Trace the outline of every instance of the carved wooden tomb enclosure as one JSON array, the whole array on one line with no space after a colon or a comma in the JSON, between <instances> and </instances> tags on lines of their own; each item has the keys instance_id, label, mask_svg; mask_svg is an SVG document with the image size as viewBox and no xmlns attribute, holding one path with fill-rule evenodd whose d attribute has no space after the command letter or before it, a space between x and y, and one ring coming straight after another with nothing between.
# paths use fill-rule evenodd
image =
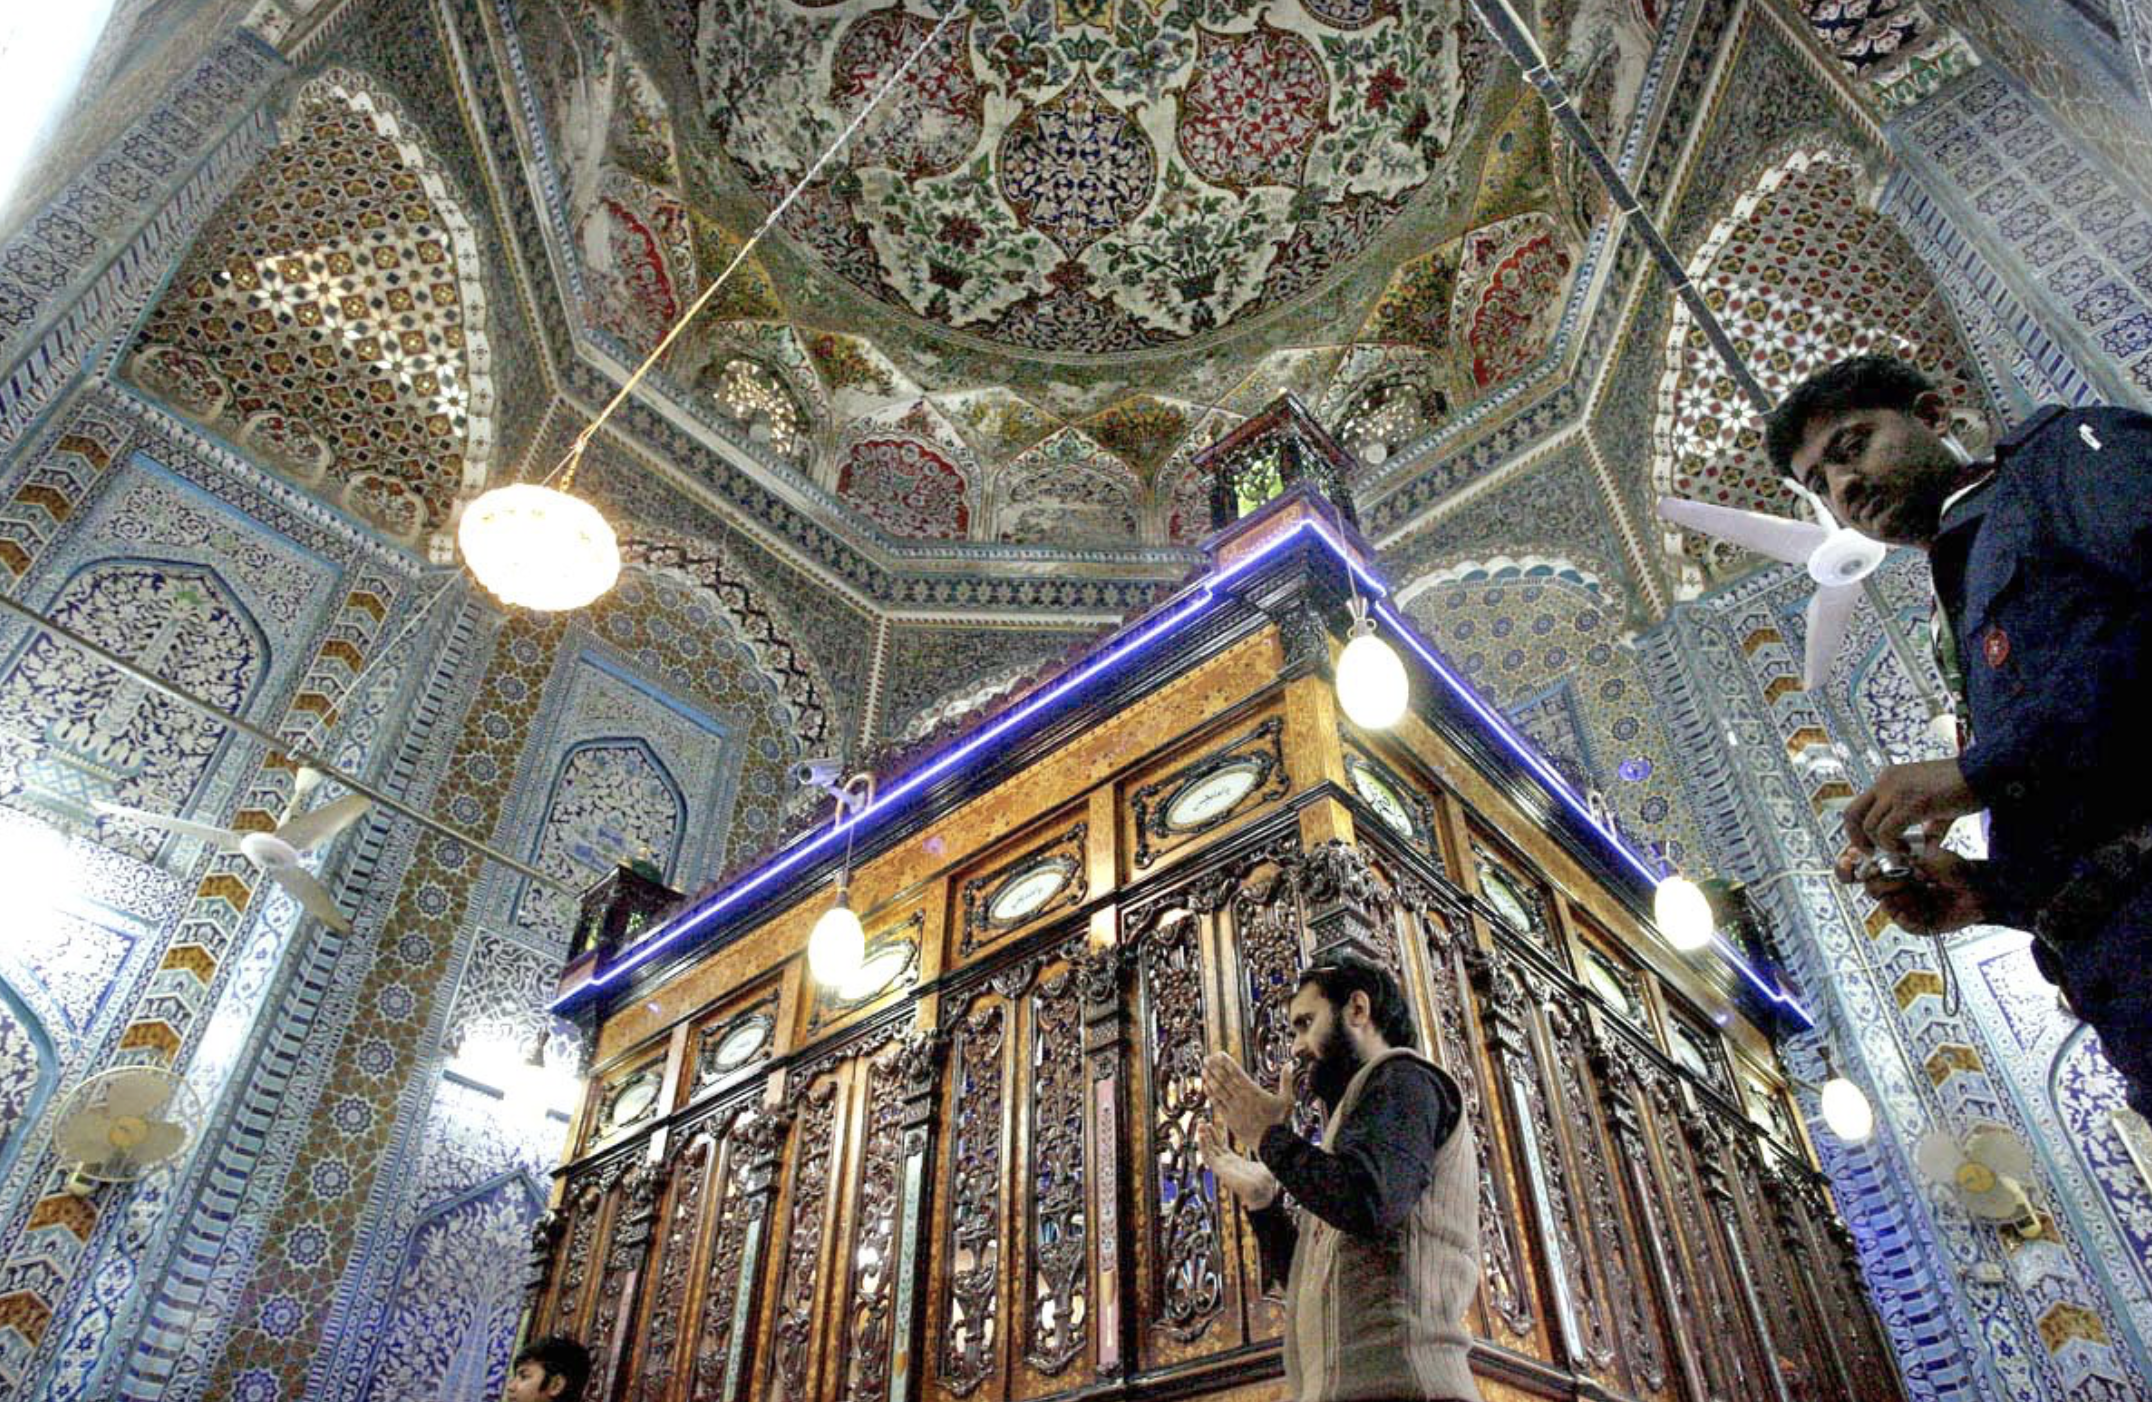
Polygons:
<instances>
[{"instance_id":1,"label":"carved wooden tomb enclosure","mask_svg":"<svg viewBox=\"0 0 2152 1402\"><path fill-rule=\"evenodd\" d=\"M563 981L561 1008L593 1030L593 1073L532 1263L529 1330L577 1334L601 1354L589 1397L773 1402L1279 1395L1281 1304L1262 1292L1252 1234L1200 1162L1201 1056L1224 1046L1267 1082L1289 1050L1284 1011L1301 967L1318 948L1352 942L1400 973L1427 1048L1462 1084L1482 1158L1482 1284L1467 1323L1488 1398L1897 1399L1896 1373L1778 1071L1769 1033L1790 1006L1768 972L1673 953L1648 926L1648 878L1466 694L1411 656L1414 712L1388 734L1360 733L1340 715L1328 675L1363 546L1312 483L1301 483L1213 538L1211 571L960 737L883 776L883 797L854 830L851 897L869 932L865 969L849 988L817 986L803 959L808 930L828 905L844 842L818 833L657 921L593 918ZM600 899L648 899L628 882Z\"/></svg>"}]
</instances>

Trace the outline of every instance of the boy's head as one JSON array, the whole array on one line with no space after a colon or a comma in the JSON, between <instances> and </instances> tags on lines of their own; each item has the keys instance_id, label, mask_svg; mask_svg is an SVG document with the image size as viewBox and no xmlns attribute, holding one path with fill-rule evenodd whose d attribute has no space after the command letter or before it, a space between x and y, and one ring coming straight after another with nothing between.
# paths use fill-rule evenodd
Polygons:
<instances>
[{"instance_id":1,"label":"boy's head","mask_svg":"<svg viewBox=\"0 0 2152 1402\"><path fill-rule=\"evenodd\" d=\"M1959 458L1942 436L1948 429L1947 406L1931 380L1914 366L1887 356L1865 355L1842 360L1798 384L1766 418L1766 448L1775 468L1824 498L1838 520L1886 543L1923 546L1935 535L1943 504L1961 477Z\"/></svg>"},{"instance_id":2,"label":"boy's head","mask_svg":"<svg viewBox=\"0 0 2152 1402\"><path fill-rule=\"evenodd\" d=\"M591 1354L581 1343L563 1336L546 1336L531 1341L515 1355L503 1402L578 1402L591 1371Z\"/></svg>"}]
</instances>

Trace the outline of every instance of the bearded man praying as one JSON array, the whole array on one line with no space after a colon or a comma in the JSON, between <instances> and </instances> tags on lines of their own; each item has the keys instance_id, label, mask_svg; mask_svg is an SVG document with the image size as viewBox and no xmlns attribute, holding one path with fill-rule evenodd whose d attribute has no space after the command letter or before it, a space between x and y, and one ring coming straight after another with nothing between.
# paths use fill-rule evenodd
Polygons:
<instances>
[{"instance_id":1,"label":"bearded man praying","mask_svg":"<svg viewBox=\"0 0 2152 1402\"><path fill-rule=\"evenodd\" d=\"M1398 982L1387 970L1355 954L1328 956L1304 972L1289 1006L1293 1051L1274 1092L1262 1088L1232 1056L1214 1050L1203 1068L1215 1118L1200 1131L1201 1152L1219 1183L1242 1201L1256 1234L1266 1283L1284 1282L1286 1396L1296 1402L1479 1402L1462 1321L1479 1276L1478 1158L1455 1081L1416 1049L1417 1034ZM1292 1129L1296 1076L1303 1065L1327 1117L1320 1148ZM1219 1121L1250 1153L1232 1151L1219 1129ZM1282 1202L1282 1192L1299 1204L1299 1217Z\"/></svg>"}]
</instances>

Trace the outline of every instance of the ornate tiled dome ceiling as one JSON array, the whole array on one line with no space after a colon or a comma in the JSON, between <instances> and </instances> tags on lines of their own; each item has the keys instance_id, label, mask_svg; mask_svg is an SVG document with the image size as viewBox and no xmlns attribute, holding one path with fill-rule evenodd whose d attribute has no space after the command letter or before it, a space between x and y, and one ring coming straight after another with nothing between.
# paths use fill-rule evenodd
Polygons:
<instances>
[{"instance_id":1,"label":"ornate tiled dome ceiling","mask_svg":"<svg viewBox=\"0 0 2152 1402\"><path fill-rule=\"evenodd\" d=\"M1039 560L1134 584L1177 575L1209 516L1191 453L1290 389L1395 489L1399 449L1462 416L1528 402L1506 392L1544 373L1591 267L1592 200L1539 101L1457 0L976 0L941 29L926 0L524 0L463 57L508 103L505 119L466 129L499 172L522 171L537 219L487 224L487 182L465 165L446 178L428 148L457 149L451 106L366 93L362 66L334 94L311 78L262 173L217 219L144 325L128 364L135 381L407 542L441 542L461 500L506 475L539 471L630 366L722 275L724 284L638 395L681 432L670 440L615 418L623 454L585 474L590 491L625 524L669 525L708 505L839 538L896 570L1035 569ZM1592 0L1541 12L1542 36L1604 136L1626 127L1654 32L1631 5L1613 43ZM530 363L496 326L510 263L521 258L549 348L546 373L496 385L493 365ZM895 87L813 180L813 165L892 79ZM804 183L780 224L735 264L745 242ZM641 482L635 460L670 467L665 495ZM394 195L399 224L369 205Z\"/></svg>"},{"instance_id":2,"label":"ornate tiled dome ceiling","mask_svg":"<svg viewBox=\"0 0 2152 1402\"><path fill-rule=\"evenodd\" d=\"M804 178L815 159L893 78L893 94L868 114L838 161L805 191L781 227L825 273L887 305L1000 348L1071 358L1186 344L1254 319L1319 287L1371 247L1425 191L1446 203L1461 145L1469 148L1462 17L1454 4L1410 7L1360 0L1255 5L1225 0L1154 6L1137 0L1064 0L1059 5L981 6L939 31L927 15L872 3L802 4L715 0L698 15L693 72L707 138L689 156L715 183L739 182L773 205Z\"/></svg>"},{"instance_id":3,"label":"ornate tiled dome ceiling","mask_svg":"<svg viewBox=\"0 0 2152 1402\"><path fill-rule=\"evenodd\" d=\"M936 8L877 0L534 1L515 10L511 41L531 81L529 110L559 214L573 316L632 355L652 345L795 187L805 187L664 365L668 391L746 431L755 450L850 510L841 526L900 542L995 544L1089 552L1190 541L1207 530L1206 492L1188 470L1190 451L1290 388L1373 463L1542 364L1583 259L1589 203L1575 195L1540 104L1461 7L1360 0L1091 0L968 7L936 35ZM1586 55L1593 73L1641 71L1649 30ZM808 172L856 118L861 126L813 180ZM869 112L868 99L894 78L892 96Z\"/></svg>"}]
</instances>

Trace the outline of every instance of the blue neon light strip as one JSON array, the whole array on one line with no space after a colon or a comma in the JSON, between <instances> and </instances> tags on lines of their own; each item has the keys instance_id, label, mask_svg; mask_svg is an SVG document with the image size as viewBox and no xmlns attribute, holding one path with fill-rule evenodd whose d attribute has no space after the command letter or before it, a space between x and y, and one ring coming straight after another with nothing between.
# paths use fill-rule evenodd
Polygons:
<instances>
[{"instance_id":1,"label":"blue neon light strip","mask_svg":"<svg viewBox=\"0 0 2152 1402\"><path fill-rule=\"evenodd\" d=\"M1374 611L1542 784L1611 847L1649 886L1656 887L1662 875L1615 831L1602 824L1579 794L1500 713L1489 706L1387 601L1388 586L1360 566L1325 523L1305 518L1232 566L1197 583L1150 622L1044 690L994 720L957 747L881 792L872 804L756 870L633 951L629 957L552 1003L555 1010L609 985L837 843L847 832L892 809L1046 709L1206 611L1217 600L1219 588L1292 542L1303 530L1314 533L1375 600ZM1734 947L1714 933L1714 948L1768 1001L1813 1026L1806 1009L1751 967Z\"/></svg>"},{"instance_id":2,"label":"blue neon light strip","mask_svg":"<svg viewBox=\"0 0 2152 1402\"><path fill-rule=\"evenodd\" d=\"M1621 835L1604 825L1566 779L1548 763L1502 714L1486 704L1434 648L1430 647L1388 602L1379 602L1374 610L1436 674L1572 812L1608 841L1609 845L1654 888L1664 879L1659 871L1631 848ZM1738 950L1714 931L1711 944L1764 999L1796 1016L1806 1026L1814 1026L1813 1016L1797 1001L1752 968Z\"/></svg>"}]
</instances>

